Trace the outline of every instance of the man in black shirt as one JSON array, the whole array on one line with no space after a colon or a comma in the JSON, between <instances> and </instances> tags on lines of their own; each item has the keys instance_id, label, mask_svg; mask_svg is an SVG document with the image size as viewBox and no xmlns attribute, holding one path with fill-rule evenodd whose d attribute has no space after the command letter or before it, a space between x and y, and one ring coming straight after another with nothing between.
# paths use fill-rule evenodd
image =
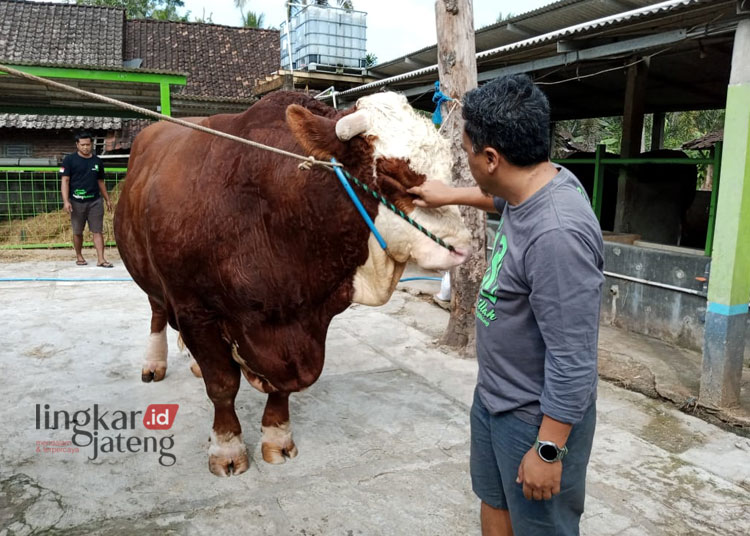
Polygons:
<instances>
[{"instance_id":1,"label":"man in black shirt","mask_svg":"<svg viewBox=\"0 0 750 536\"><path fill-rule=\"evenodd\" d=\"M73 232L73 241L78 265L86 265L87 262L82 255L83 231L87 220L92 236L97 255L97 266L108 268L114 267L104 256L103 223L104 210L102 199L106 202L107 208L111 213L112 208L104 180L104 166L102 160L93 154L92 136L84 132L75 136L77 152L65 156L61 169L61 192L65 211L70 213Z\"/></svg>"}]
</instances>

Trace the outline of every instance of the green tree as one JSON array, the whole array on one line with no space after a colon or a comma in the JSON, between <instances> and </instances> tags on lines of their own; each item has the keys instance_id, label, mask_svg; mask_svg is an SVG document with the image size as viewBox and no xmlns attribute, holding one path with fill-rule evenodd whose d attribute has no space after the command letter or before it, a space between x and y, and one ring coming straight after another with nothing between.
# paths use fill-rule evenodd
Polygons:
<instances>
[{"instance_id":1,"label":"green tree","mask_svg":"<svg viewBox=\"0 0 750 536\"><path fill-rule=\"evenodd\" d=\"M242 23L243 27L256 28L263 28L264 18L264 14L251 11L245 12L244 9L247 3L247 0L234 0L235 6L240 10Z\"/></svg>"},{"instance_id":2,"label":"green tree","mask_svg":"<svg viewBox=\"0 0 750 536\"><path fill-rule=\"evenodd\" d=\"M498 15L496 22L498 23L501 22L508 20L516 16L515 15L515 14L511 12L506 13L504 16L502 12L501 11Z\"/></svg>"},{"instance_id":3,"label":"green tree","mask_svg":"<svg viewBox=\"0 0 750 536\"><path fill-rule=\"evenodd\" d=\"M202 15L203 16L195 16L193 20L193 22L212 24L213 23L212 18L212 12L210 12L207 16L206 13L205 8L203 8Z\"/></svg>"},{"instance_id":4,"label":"green tree","mask_svg":"<svg viewBox=\"0 0 750 536\"><path fill-rule=\"evenodd\" d=\"M184 15L178 14L178 8L184 7L184 0L77 0L77 4L106 7L115 7L124 9L128 18L150 18L162 20L187 21L189 16L189 12Z\"/></svg>"},{"instance_id":5,"label":"green tree","mask_svg":"<svg viewBox=\"0 0 750 536\"><path fill-rule=\"evenodd\" d=\"M264 14L262 13L258 14L251 11L249 11L243 14L243 26L250 28L263 28L264 20Z\"/></svg>"},{"instance_id":6,"label":"green tree","mask_svg":"<svg viewBox=\"0 0 750 536\"><path fill-rule=\"evenodd\" d=\"M373 53L369 52L371 53L367 53L364 59L365 61L365 68L369 68L377 64L377 56Z\"/></svg>"},{"instance_id":7,"label":"green tree","mask_svg":"<svg viewBox=\"0 0 750 536\"><path fill-rule=\"evenodd\" d=\"M560 121L556 123L557 142L554 155L559 157L576 148L585 151L594 151L597 144L605 144L608 152L620 154L622 136L622 116ZM663 148L679 149L684 143L722 128L724 121L724 110L707 110L672 112L666 113L663 143ZM644 138L643 145L649 150L651 146L651 136L653 121L653 114L649 114L644 117Z\"/></svg>"}]
</instances>

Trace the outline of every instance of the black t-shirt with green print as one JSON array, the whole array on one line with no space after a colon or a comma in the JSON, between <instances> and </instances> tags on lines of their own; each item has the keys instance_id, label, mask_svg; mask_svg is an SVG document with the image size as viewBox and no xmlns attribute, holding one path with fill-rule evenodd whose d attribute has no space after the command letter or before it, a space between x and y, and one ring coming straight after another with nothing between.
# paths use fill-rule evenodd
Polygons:
<instances>
[{"instance_id":1,"label":"black t-shirt with green print","mask_svg":"<svg viewBox=\"0 0 750 536\"><path fill-rule=\"evenodd\" d=\"M100 198L100 192L98 184L98 180L104 180L104 166L102 160L93 154L90 158L81 157L77 152L66 156L59 171L61 176L70 176L69 191L69 198L74 201L81 202L90 202Z\"/></svg>"},{"instance_id":2,"label":"black t-shirt with green print","mask_svg":"<svg viewBox=\"0 0 750 536\"><path fill-rule=\"evenodd\" d=\"M512 412L523 421L539 425L544 414L562 422L576 424L596 398L598 325L603 277L603 245L601 229L580 182L569 170L561 167L557 175L546 185L522 203L512 206L497 197L494 204L502 216L491 257L480 291L476 310L478 373L478 393L484 404L492 413Z\"/></svg>"}]
</instances>

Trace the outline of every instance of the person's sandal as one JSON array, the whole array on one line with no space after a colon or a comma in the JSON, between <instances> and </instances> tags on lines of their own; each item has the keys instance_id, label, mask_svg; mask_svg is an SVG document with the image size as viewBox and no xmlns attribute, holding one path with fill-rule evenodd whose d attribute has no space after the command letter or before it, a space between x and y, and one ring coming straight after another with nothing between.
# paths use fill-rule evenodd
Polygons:
<instances>
[{"instance_id":1,"label":"person's sandal","mask_svg":"<svg viewBox=\"0 0 750 536\"><path fill-rule=\"evenodd\" d=\"M113 264L107 261L102 262L104 263L97 264L98 267L111 268L113 268Z\"/></svg>"},{"instance_id":2,"label":"person's sandal","mask_svg":"<svg viewBox=\"0 0 750 536\"><path fill-rule=\"evenodd\" d=\"M86 265L88 264L86 260L78 260L77 259L76 264L80 266Z\"/></svg>"}]
</instances>

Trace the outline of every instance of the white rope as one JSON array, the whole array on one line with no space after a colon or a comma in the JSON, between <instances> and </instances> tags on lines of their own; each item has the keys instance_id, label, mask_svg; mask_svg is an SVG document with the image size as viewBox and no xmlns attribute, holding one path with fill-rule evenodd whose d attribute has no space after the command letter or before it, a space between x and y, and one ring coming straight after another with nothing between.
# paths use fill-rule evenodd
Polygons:
<instances>
[{"instance_id":1,"label":"white rope","mask_svg":"<svg viewBox=\"0 0 750 536\"><path fill-rule=\"evenodd\" d=\"M442 123L438 130L438 134L440 134L443 128L447 123L455 109L459 106L462 106L461 102L457 99L453 99L453 105L452 105L446 118Z\"/></svg>"},{"instance_id":2,"label":"white rope","mask_svg":"<svg viewBox=\"0 0 750 536\"><path fill-rule=\"evenodd\" d=\"M80 95L113 105L117 107L132 111L160 120L171 122L182 126L241 143L260 149L291 157L302 161L300 169L309 170L312 165L318 165L330 168L343 166L339 163L333 163L316 159L312 156L307 157L280 149L262 144L223 132L182 120L104 96L93 93L17 70L13 68L0 64L0 70L9 74Z\"/></svg>"}]
</instances>

